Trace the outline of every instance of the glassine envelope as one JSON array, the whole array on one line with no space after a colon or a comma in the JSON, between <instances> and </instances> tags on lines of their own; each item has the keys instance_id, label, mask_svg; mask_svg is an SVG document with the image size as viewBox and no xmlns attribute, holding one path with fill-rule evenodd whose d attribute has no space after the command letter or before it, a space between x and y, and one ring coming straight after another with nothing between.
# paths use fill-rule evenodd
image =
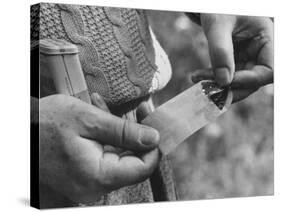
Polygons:
<instances>
[{"instance_id":1,"label":"glassine envelope","mask_svg":"<svg viewBox=\"0 0 281 212\"><path fill-rule=\"evenodd\" d=\"M162 105L158 107L155 111L148 115L141 123L152 127L158 130L160 134L160 143L159 148L164 155L168 154L178 146L182 142L198 130L209 123L214 121L230 107L232 100L232 91L228 88L219 88L215 82L208 80L199 82Z\"/></svg>"}]
</instances>

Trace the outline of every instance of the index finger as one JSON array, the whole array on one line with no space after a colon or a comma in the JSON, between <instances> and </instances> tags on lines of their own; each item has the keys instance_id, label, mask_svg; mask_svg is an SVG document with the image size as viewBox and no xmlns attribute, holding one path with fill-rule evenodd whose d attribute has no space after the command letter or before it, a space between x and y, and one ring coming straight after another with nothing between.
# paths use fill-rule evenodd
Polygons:
<instances>
[{"instance_id":1,"label":"index finger","mask_svg":"<svg viewBox=\"0 0 281 212\"><path fill-rule=\"evenodd\" d=\"M259 50L259 54L257 55L256 64L249 70L243 70L235 72L234 78L232 84L230 85L234 88L258 88L265 85L272 83L273 83L273 64L274 60L273 53L273 41L269 38L264 38L263 44Z\"/></svg>"},{"instance_id":2,"label":"index finger","mask_svg":"<svg viewBox=\"0 0 281 212\"><path fill-rule=\"evenodd\" d=\"M135 151L145 151L153 149L157 147L159 142L160 136L157 130L150 127L127 120L121 118L104 111L97 108L92 108L85 114L79 116L79 135L86 138L99 141L100 143Z\"/></svg>"}]
</instances>

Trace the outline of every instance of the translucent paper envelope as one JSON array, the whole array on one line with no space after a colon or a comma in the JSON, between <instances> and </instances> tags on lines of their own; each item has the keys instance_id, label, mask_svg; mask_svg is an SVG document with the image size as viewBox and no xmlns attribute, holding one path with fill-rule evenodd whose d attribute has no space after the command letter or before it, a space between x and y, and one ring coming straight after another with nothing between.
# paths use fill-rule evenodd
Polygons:
<instances>
[{"instance_id":1,"label":"translucent paper envelope","mask_svg":"<svg viewBox=\"0 0 281 212\"><path fill-rule=\"evenodd\" d=\"M159 148L164 155L169 154L178 145L198 130L209 123L214 121L222 114L226 111L231 104L232 100L232 91L228 88L220 88L215 82L205 80L198 83L193 86L170 100L159 107L142 121L143 124L153 127L159 131L161 139Z\"/></svg>"}]
</instances>

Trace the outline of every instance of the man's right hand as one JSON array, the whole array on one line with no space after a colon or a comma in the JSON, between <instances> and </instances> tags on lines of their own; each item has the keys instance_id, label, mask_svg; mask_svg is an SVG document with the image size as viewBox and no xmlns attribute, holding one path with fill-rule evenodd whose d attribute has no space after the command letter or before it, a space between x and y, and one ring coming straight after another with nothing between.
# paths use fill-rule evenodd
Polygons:
<instances>
[{"instance_id":1,"label":"man's right hand","mask_svg":"<svg viewBox=\"0 0 281 212\"><path fill-rule=\"evenodd\" d=\"M53 95L40 99L40 182L48 186L77 203L89 204L102 195L118 188L134 184L142 181L149 177L159 162L159 151L157 147L159 142L159 134L155 129L125 120L106 112L107 108L102 98L98 95L94 95L98 106L95 106L85 103L80 100L73 97L62 95Z\"/></svg>"}]
</instances>

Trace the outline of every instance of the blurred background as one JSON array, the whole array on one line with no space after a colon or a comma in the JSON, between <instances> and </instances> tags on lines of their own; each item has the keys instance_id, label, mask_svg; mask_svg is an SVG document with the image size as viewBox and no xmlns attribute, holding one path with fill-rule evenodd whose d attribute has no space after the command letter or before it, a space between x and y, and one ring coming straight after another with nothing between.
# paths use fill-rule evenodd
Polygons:
<instances>
[{"instance_id":1,"label":"blurred background","mask_svg":"<svg viewBox=\"0 0 281 212\"><path fill-rule=\"evenodd\" d=\"M180 145L174 152L169 155L174 170L178 193L180 199L185 200L251 196L264 195L272 195L274 186L273 170L273 84L263 88L243 101L233 105L229 110L216 121L216 123L211 124L200 130ZM206 39L200 27L192 22L183 13L162 11L147 11L151 26L163 48L165 49L169 57L173 70L172 78L168 85L161 91L154 95L153 99L156 106L160 105L189 87L193 84L190 79L190 74L198 68L206 67L210 67L210 63Z\"/></svg>"}]
</instances>

